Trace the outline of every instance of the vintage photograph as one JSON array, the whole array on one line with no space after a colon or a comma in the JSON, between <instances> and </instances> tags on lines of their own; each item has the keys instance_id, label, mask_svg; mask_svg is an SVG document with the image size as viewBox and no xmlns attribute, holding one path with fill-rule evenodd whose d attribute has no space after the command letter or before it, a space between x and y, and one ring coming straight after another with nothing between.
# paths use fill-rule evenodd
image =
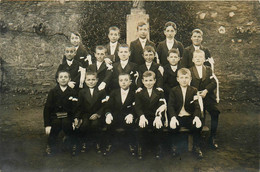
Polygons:
<instances>
[{"instance_id":1,"label":"vintage photograph","mask_svg":"<svg viewBox=\"0 0 260 172\"><path fill-rule=\"evenodd\" d=\"M0 0L0 172L75 172L82 171L93 172L259 172L259 155L260 75L260 53L259 49L260 37L259 13L260 7L259 1L158 1L128 0L124 1L110 0L101 1L81 0Z\"/></svg>"}]
</instances>

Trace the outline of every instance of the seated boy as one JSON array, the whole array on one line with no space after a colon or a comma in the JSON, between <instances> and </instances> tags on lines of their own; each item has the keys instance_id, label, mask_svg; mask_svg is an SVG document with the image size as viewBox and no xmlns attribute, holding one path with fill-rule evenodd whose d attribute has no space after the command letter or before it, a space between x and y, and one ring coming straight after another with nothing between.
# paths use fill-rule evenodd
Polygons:
<instances>
[{"instance_id":1,"label":"seated boy","mask_svg":"<svg viewBox=\"0 0 260 172\"><path fill-rule=\"evenodd\" d=\"M120 29L118 27L114 26L113 26L109 28L108 39L109 37L110 42L105 46L107 50L107 58L105 58L106 63L111 64L115 62L118 62L120 60L118 56L118 50L120 43L118 41L120 37Z\"/></svg>"},{"instance_id":2,"label":"seated boy","mask_svg":"<svg viewBox=\"0 0 260 172\"><path fill-rule=\"evenodd\" d=\"M138 38L130 43L130 48L131 54L130 61L138 65L141 65L145 63L143 56L142 57L144 47L148 45L149 45L155 48L155 43L152 43L154 42L148 40L147 38L149 30L148 26L147 24L143 22L139 22L137 28Z\"/></svg>"},{"instance_id":3,"label":"seated boy","mask_svg":"<svg viewBox=\"0 0 260 172\"><path fill-rule=\"evenodd\" d=\"M177 78L177 71L181 68L180 61L180 57L179 50L174 48L170 49L172 50L169 50L167 59L169 63L170 64L165 65L164 68L163 83L166 100L168 101L169 95L171 88L172 88L179 85L176 78Z\"/></svg>"},{"instance_id":4,"label":"seated boy","mask_svg":"<svg viewBox=\"0 0 260 172\"><path fill-rule=\"evenodd\" d=\"M167 58L168 56L168 51L173 48L178 49L180 53L180 55L178 56L182 57L183 55L184 48L181 42L177 41L175 38L175 36L177 32L177 27L175 23L170 21L166 23L164 27L164 33L166 37L167 38L163 41L158 43L160 44L157 47L157 52L159 57L160 63L163 67L164 66L167 64L168 64Z\"/></svg>"},{"instance_id":5,"label":"seated boy","mask_svg":"<svg viewBox=\"0 0 260 172\"><path fill-rule=\"evenodd\" d=\"M191 80L191 74L188 68L182 68L178 70L177 77L177 81L178 81L180 85L175 87L171 89L169 98L168 107L168 112L170 119L170 128L173 129L171 138L173 139L172 152L173 156L176 156L177 152L177 148L174 142L176 142L174 135L175 131L180 129L180 127L185 127L191 130L191 132L193 135L194 141L194 145L193 149L195 154L199 157L197 158L202 158L203 156L202 152L201 152L199 143L200 135L202 124L200 119L201 113L199 106L198 101L193 98L197 95L197 89L191 86L189 86L189 84Z\"/></svg>"},{"instance_id":6,"label":"seated boy","mask_svg":"<svg viewBox=\"0 0 260 172\"><path fill-rule=\"evenodd\" d=\"M79 88L79 85L83 85L84 84L79 82L85 80L80 80L81 76L81 72L82 66L80 62L75 60L74 59L76 51L75 47L72 45L67 45L65 49L65 56L66 60L61 64L59 66L56 73L56 78L59 71L64 71L64 70L69 72L71 79L68 84L68 86L74 89L78 92Z\"/></svg>"},{"instance_id":7,"label":"seated boy","mask_svg":"<svg viewBox=\"0 0 260 172\"><path fill-rule=\"evenodd\" d=\"M125 73L130 74L130 75L132 82L131 86L134 90L135 89L135 85L137 74L137 65L134 63L129 61L130 54L131 54L129 50L129 46L126 44L120 44L119 48L118 55L120 59L120 61L113 64L112 82L112 89L120 88L119 87L118 77L120 73Z\"/></svg>"},{"instance_id":8,"label":"seated boy","mask_svg":"<svg viewBox=\"0 0 260 172\"><path fill-rule=\"evenodd\" d=\"M203 37L203 33L202 30L198 29L194 29L192 32L191 41L192 41L192 45L189 46L184 49L184 52L183 57L181 61L183 67L190 68L195 65L194 64L192 61L193 56L193 52L196 50L201 50L205 52L205 57L206 59L210 59L211 57L209 50L206 47L202 46ZM209 62L205 62L205 65L210 66L210 64Z\"/></svg>"},{"instance_id":9,"label":"seated boy","mask_svg":"<svg viewBox=\"0 0 260 172\"><path fill-rule=\"evenodd\" d=\"M77 126L81 123L82 123L79 127L79 138L82 145L81 152L85 152L86 150L86 143L87 139L92 138L94 138L96 142L96 149L97 153L101 153L100 142L101 144L101 124L102 124L101 120L103 115L104 115L103 108L103 104L105 100L106 96L106 94L104 90L100 90L97 88L97 84L98 80L96 72L86 72L86 77L85 82L87 87L84 88L79 91L79 95L78 102L76 117L74 121L76 126Z\"/></svg>"},{"instance_id":10,"label":"seated boy","mask_svg":"<svg viewBox=\"0 0 260 172\"><path fill-rule=\"evenodd\" d=\"M205 61L205 52L201 50L195 50L193 54L193 63L196 65L191 68L190 69L192 77L191 86L193 86L197 88L201 95L203 99L204 110L208 111L211 116L211 121L210 144L214 149L218 148L218 144L217 144L215 139L216 137L217 128L218 124L218 120L220 112L217 107L216 97L214 91L216 87L216 82L213 76L212 75L212 71L210 67L206 66L203 65Z\"/></svg>"},{"instance_id":11,"label":"seated boy","mask_svg":"<svg viewBox=\"0 0 260 172\"><path fill-rule=\"evenodd\" d=\"M89 71L96 72L97 74L98 81L97 84L99 90L106 89L106 91L109 86L112 75L112 66L105 63L104 59L106 56L106 48L103 46L96 46L95 52L96 62L88 67L87 71Z\"/></svg>"},{"instance_id":12,"label":"seated boy","mask_svg":"<svg viewBox=\"0 0 260 172\"><path fill-rule=\"evenodd\" d=\"M139 76L137 82L137 88L142 88L143 86L142 80L142 76L145 71L153 71L156 75L156 82L155 87L158 88L162 89L163 87L163 67L162 67L158 64L154 62L153 61L155 57L156 53L153 47L151 46L145 46L144 50L143 51L143 57L145 61L145 63L139 66L138 69Z\"/></svg>"},{"instance_id":13,"label":"seated boy","mask_svg":"<svg viewBox=\"0 0 260 172\"><path fill-rule=\"evenodd\" d=\"M135 107L136 113L139 118L138 139L138 158L142 160L142 149L144 144L145 136L150 136L149 141L152 141L149 143L155 144L156 148L156 158L160 158L162 149L161 145L162 143L162 136L163 132L162 130L164 115L163 117L162 112L166 110L166 102L164 98L164 94L163 91L160 91L154 88L156 81L155 77L155 73L151 71L148 71L144 72L142 81L144 85L145 88L136 94L135 101ZM149 134L148 131L152 131Z\"/></svg>"},{"instance_id":14,"label":"seated boy","mask_svg":"<svg viewBox=\"0 0 260 172\"><path fill-rule=\"evenodd\" d=\"M105 134L106 140L107 148L104 153L105 156L110 151L111 145L111 140L115 134L115 130L120 128L124 129L125 137L128 140L130 153L133 157L135 155L135 151L134 146L135 142L134 123L134 115L135 117L134 106L135 96L134 91L130 87L132 81L131 80L130 75L125 73L121 73L120 75L119 73L119 82L120 88L112 91L105 109L106 115L105 121L107 126L107 130Z\"/></svg>"},{"instance_id":15,"label":"seated boy","mask_svg":"<svg viewBox=\"0 0 260 172\"><path fill-rule=\"evenodd\" d=\"M77 102L75 90L67 86L70 81L70 76L68 72L66 71L59 71L57 74L57 85L55 88L51 89L48 95L46 103L44 107L44 111L43 115L44 119L44 125L46 133L48 135L48 144L46 150L47 155L51 155L52 153L52 149L55 148L56 144L56 139L59 133L63 130L66 135L68 136L70 141L72 142L73 138L73 131L72 124L74 116L75 108L75 107L76 100Z\"/></svg>"}]
</instances>

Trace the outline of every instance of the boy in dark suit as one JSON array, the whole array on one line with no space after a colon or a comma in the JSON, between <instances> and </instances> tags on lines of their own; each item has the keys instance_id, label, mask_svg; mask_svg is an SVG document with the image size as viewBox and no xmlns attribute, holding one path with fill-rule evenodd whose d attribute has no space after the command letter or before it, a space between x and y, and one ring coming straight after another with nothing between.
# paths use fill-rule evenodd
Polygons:
<instances>
[{"instance_id":1,"label":"boy in dark suit","mask_svg":"<svg viewBox=\"0 0 260 172\"><path fill-rule=\"evenodd\" d=\"M193 52L196 50L200 50L204 51L206 60L211 58L210 52L209 51L206 47L202 46L203 37L203 33L202 30L198 29L194 29L192 32L191 41L192 39L192 45L189 46L184 49L184 52L183 57L181 61L183 67L190 68L195 65L194 64L192 61L193 56ZM210 64L209 62L205 62L205 65L210 66Z\"/></svg>"},{"instance_id":2,"label":"boy in dark suit","mask_svg":"<svg viewBox=\"0 0 260 172\"><path fill-rule=\"evenodd\" d=\"M68 86L74 89L78 92L79 88L79 85L82 84L83 86L83 83L80 83L81 73L82 65L79 61L74 60L75 54L76 54L76 50L74 46L72 45L67 45L65 49L65 56L66 60L61 64L59 66L56 73L56 78L59 71L64 71L64 70L69 72L70 74L71 79L68 84Z\"/></svg>"},{"instance_id":3,"label":"boy in dark suit","mask_svg":"<svg viewBox=\"0 0 260 172\"><path fill-rule=\"evenodd\" d=\"M47 135L49 135L48 140L48 144L46 150L47 155L51 155L52 153L52 149L55 148L56 144L56 139L59 133L59 132L63 130L66 135L68 136L70 141L72 142L73 138L73 132L72 123L74 118L75 112L75 104L77 100L76 96L76 92L72 88L68 87L68 84L70 80L70 76L68 72L66 71L59 71L57 74L57 85L55 88L51 89L48 95L46 103L44 107L43 118L44 116L44 124L45 130Z\"/></svg>"},{"instance_id":4,"label":"boy in dark suit","mask_svg":"<svg viewBox=\"0 0 260 172\"><path fill-rule=\"evenodd\" d=\"M106 56L106 48L103 46L96 46L95 54L96 60L96 62L89 66L87 71L89 71L96 72L97 74L98 81L97 84L99 90L105 89L105 87L107 91L108 90L110 83L110 82L112 75L112 66L105 63L104 59Z\"/></svg>"},{"instance_id":5,"label":"boy in dark suit","mask_svg":"<svg viewBox=\"0 0 260 172\"><path fill-rule=\"evenodd\" d=\"M211 68L207 66L204 66L205 58L205 52L201 50L195 50L193 54L193 63L196 65L191 68L190 69L192 77L191 86L193 86L197 88L200 93L200 95L203 99L204 110L208 111L211 116L211 127L210 144L212 148L218 148L218 144L216 142L216 135L218 123L218 120L220 112L217 107L216 97L214 91L216 87L216 81L213 76Z\"/></svg>"},{"instance_id":6,"label":"boy in dark suit","mask_svg":"<svg viewBox=\"0 0 260 172\"><path fill-rule=\"evenodd\" d=\"M150 139L156 146L156 158L160 158L162 149L161 145L162 143L162 129L163 125L164 117L161 113L166 110L166 102L164 98L164 94L163 91L160 91L154 88L156 81L155 77L155 73L151 71L147 71L145 72L144 72L142 81L145 87L144 89L137 93L136 92L136 96L135 101L136 101L135 106L136 113L139 118L138 138L138 158L142 160L142 149L144 142L144 137L150 134ZM149 134L148 131L152 131Z\"/></svg>"},{"instance_id":7,"label":"boy in dark suit","mask_svg":"<svg viewBox=\"0 0 260 172\"><path fill-rule=\"evenodd\" d=\"M129 144L129 147L130 153L133 157L135 155L135 151L134 146L135 142L134 125L134 118L135 114L134 109L135 96L134 91L130 87L132 81L131 80L130 75L125 73L121 73L120 75L119 73L119 82L120 88L112 91L105 109L106 115L105 121L107 126L107 130L105 134L107 147L104 152L104 155L108 155L106 154L109 153L111 146L111 140L115 134L115 130L121 128L123 128L125 134L125 138L126 138Z\"/></svg>"},{"instance_id":8,"label":"boy in dark suit","mask_svg":"<svg viewBox=\"0 0 260 172\"><path fill-rule=\"evenodd\" d=\"M154 48L151 46L145 46L144 50L143 51L143 58L145 59L145 63L139 66L138 69L139 76L137 82L137 88L139 89L143 87L142 78L143 73L146 71L153 71L156 75L156 82L155 87L158 88L162 89L163 87L163 71L164 73L163 67L158 64L154 62L153 61L155 57L156 53Z\"/></svg>"},{"instance_id":9,"label":"boy in dark suit","mask_svg":"<svg viewBox=\"0 0 260 172\"><path fill-rule=\"evenodd\" d=\"M78 133L80 140L82 144L81 152L85 152L86 150L86 139L91 137L95 139L96 141L96 147L97 153L101 153L101 149L100 145L101 141L101 127L102 121L104 114L103 108L103 104L106 100L106 95L105 90L99 90L97 87L98 78L97 77L97 73L93 72L86 72L86 77L85 82L87 86L79 91L79 95L78 102L76 117L74 121L75 122L75 126L79 126L79 130ZM80 126L78 124L82 123Z\"/></svg>"},{"instance_id":10,"label":"boy in dark suit","mask_svg":"<svg viewBox=\"0 0 260 172\"><path fill-rule=\"evenodd\" d=\"M175 38L175 36L177 32L177 27L175 23L170 21L166 23L164 29L164 33L166 37L167 38L163 41L158 43L160 44L157 47L157 52L159 57L160 63L163 67L164 66L167 64L168 64L167 58L168 56L168 51L173 48L178 49L180 53L180 57L184 56L183 55L184 48L181 42L177 41Z\"/></svg>"},{"instance_id":11,"label":"boy in dark suit","mask_svg":"<svg viewBox=\"0 0 260 172\"><path fill-rule=\"evenodd\" d=\"M120 37L120 29L118 27L114 26L110 27L109 30L108 37L110 41L105 47L107 50L107 57L105 59L106 63L111 64L115 62L121 61L120 60L118 56L118 50L120 43L118 41Z\"/></svg>"},{"instance_id":12,"label":"boy in dark suit","mask_svg":"<svg viewBox=\"0 0 260 172\"><path fill-rule=\"evenodd\" d=\"M131 88L135 89L136 80L137 74L137 65L134 63L129 61L130 54L129 47L127 44L120 44L119 48L118 55L120 59L120 61L113 64L112 82L112 89L116 89L120 87L119 86L118 77L120 73L125 73L130 74L132 82L131 87Z\"/></svg>"},{"instance_id":13,"label":"boy in dark suit","mask_svg":"<svg viewBox=\"0 0 260 172\"><path fill-rule=\"evenodd\" d=\"M189 84L191 80L191 74L188 68L182 68L178 71L177 76L177 81L178 81L180 85L175 87L171 89L169 98L168 107L168 113L171 120L170 121L170 128L174 130L172 133L172 138L174 138L174 132L178 131L181 127L185 127L191 130L192 135L193 133L194 143L194 148L193 146L194 153L199 157L197 158L202 158L203 156L199 145L200 133L202 125L200 118L201 114L200 108L197 100L193 99L197 94L197 89L191 86L189 86ZM173 156L176 156L177 152L177 148L173 143L172 147L172 152ZM176 142L177 141L173 140L172 143Z\"/></svg>"},{"instance_id":14,"label":"boy in dark suit","mask_svg":"<svg viewBox=\"0 0 260 172\"><path fill-rule=\"evenodd\" d=\"M172 88L179 85L179 84L177 81L177 71L181 68L180 61L180 54L178 49L172 48L173 49L169 50L167 59L169 63L170 64L168 64L164 66L163 83L166 100L168 101L169 95L171 88Z\"/></svg>"},{"instance_id":15,"label":"boy in dark suit","mask_svg":"<svg viewBox=\"0 0 260 172\"><path fill-rule=\"evenodd\" d=\"M134 41L133 40L130 44L130 50L131 54L130 61L137 64L137 65L141 65L145 63L143 56L142 57L144 47L148 45L149 45L155 48L155 43L152 43L154 42L148 40L147 37L149 30L149 29L146 23L142 22L139 22L137 28L137 30L139 38Z\"/></svg>"}]
</instances>

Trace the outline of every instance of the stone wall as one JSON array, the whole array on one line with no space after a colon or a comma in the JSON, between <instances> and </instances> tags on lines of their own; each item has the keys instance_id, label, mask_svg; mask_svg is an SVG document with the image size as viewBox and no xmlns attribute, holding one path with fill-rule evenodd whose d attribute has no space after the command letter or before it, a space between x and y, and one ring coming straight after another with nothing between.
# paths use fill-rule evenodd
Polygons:
<instances>
[{"instance_id":1,"label":"stone wall","mask_svg":"<svg viewBox=\"0 0 260 172\"><path fill-rule=\"evenodd\" d=\"M62 4L59 2L0 2L1 11L0 12L0 43L1 73L4 75L0 75L2 90L30 93L46 92L55 85L54 75L63 55L64 45L68 40L69 32L75 30L81 33L83 38L83 42L89 51L94 48L93 42L96 38L100 44L105 43L108 25L120 25L122 31L121 36L121 40L125 41L125 24L126 15L130 13L131 2L66 2ZM197 27L201 28L204 32L204 44L209 48L216 63L215 69L220 82L220 91L222 99L231 100L239 100L255 102L259 102L260 85L259 80L260 72L259 68L260 64L259 57L259 26L257 26L257 18L259 18L259 2L190 2L187 4L189 8L184 10L176 8L176 3L187 3L185 2L162 2L162 6L168 6L168 8L159 8L159 2L147 2L145 6L147 13L150 14L151 38L154 42L158 42L164 39L161 29L166 20L176 20L172 17L175 11L184 15L194 17L194 21L180 23L176 22L179 27L178 31L177 39L183 41L186 47L189 43L189 37L186 33ZM102 18L105 28L101 23L99 28L96 24L98 18ZM223 26L221 31L226 31L223 34L219 33L219 28ZM113 9L114 16L111 15L111 9ZM164 10L170 11L168 16ZM162 35L156 36L159 31ZM98 36L102 31L102 36ZM121 27L120 22L124 23ZM160 23L160 29L157 28Z\"/></svg>"}]
</instances>

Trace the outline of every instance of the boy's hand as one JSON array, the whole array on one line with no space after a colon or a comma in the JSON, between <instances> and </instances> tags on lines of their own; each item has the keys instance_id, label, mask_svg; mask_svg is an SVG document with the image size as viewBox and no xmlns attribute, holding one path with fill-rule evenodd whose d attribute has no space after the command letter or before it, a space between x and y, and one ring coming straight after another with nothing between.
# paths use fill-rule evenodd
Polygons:
<instances>
[{"instance_id":1,"label":"boy's hand","mask_svg":"<svg viewBox=\"0 0 260 172\"><path fill-rule=\"evenodd\" d=\"M104 60L106 64L112 65L111 64L113 63L111 59L107 58L104 59Z\"/></svg>"},{"instance_id":2,"label":"boy's hand","mask_svg":"<svg viewBox=\"0 0 260 172\"><path fill-rule=\"evenodd\" d=\"M170 124L170 128L175 129L176 129L177 126L179 126L179 122L176 118L175 116L171 118Z\"/></svg>"},{"instance_id":3,"label":"boy's hand","mask_svg":"<svg viewBox=\"0 0 260 172\"><path fill-rule=\"evenodd\" d=\"M136 91L137 94L139 92L143 90L142 89L140 86Z\"/></svg>"},{"instance_id":4,"label":"boy's hand","mask_svg":"<svg viewBox=\"0 0 260 172\"><path fill-rule=\"evenodd\" d=\"M106 87L106 83L105 82L101 82L99 86L98 85L98 89L99 91L104 89Z\"/></svg>"},{"instance_id":5,"label":"boy's hand","mask_svg":"<svg viewBox=\"0 0 260 172\"><path fill-rule=\"evenodd\" d=\"M80 83L79 88L83 88L83 83Z\"/></svg>"},{"instance_id":6,"label":"boy's hand","mask_svg":"<svg viewBox=\"0 0 260 172\"><path fill-rule=\"evenodd\" d=\"M161 119L161 117L160 116L156 116L153 122L153 126L154 126L158 129L160 129L163 125Z\"/></svg>"},{"instance_id":7,"label":"boy's hand","mask_svg":"<svg viewBox=\"0 0 260 172\"><path fill-rule=\"evenodd\" d=\"M202 91L201 90L200 96L203 98L205 98L206 94L207 96L208 90L206 89Z\"/></svg>"},{"instance_id":8,"label":"boy's hand","mask_svg":"<svg viewBox=\"0 0 260 172\"><path fill-rule=\"evenodd\" d=\"M89 119L91 120L95 120L101 116L97 114L92 114L94 115L91 115Z\"/></svg>"},{"instance_id":9,"label":"boy's hand","mask_svg":"<svg viewBox=\"0 0 260 172\"><path fill-rule=\"evenodd\" d=\"M143 114L142 116L141 114L139 122L139 126L142 128L143 128L147 127L145 126L148 125L148 121Z\"/></svg>"},{"instance_id":10,"label":"boy's hand","mask_svg":"<svg viewBox=\"0 0 260 172\"><path fill-rule=\"evenodd\" d=\"M125 118L125 120L127 124L131 124L133 121L133 115L132 114L128 114Z\"/></svg>"},{"instance_id":11,"label":"boy's hand","mask_svg":"<svg viewBox=\"0 0 260 172\"><path fill-rule=\"evenodd\" d=\"M68 84L69 87L73 89L75 86L76 82L72 81L71 80Z\"/></svg>"},{"instance_id":12,"label":"boy's hand","mask_svg":"<svg viewBox=\"0 0 260 172\"><path fill-rule=\"evenodd\" d=\"M51 126L47 126L46 128L45 126L45 131L46 135L49 135L51 130Z\"/></svg>"},{"instance_id":13,"label":"boy's hand","mask_svg":"<svg viewBox=\"0 0 260 172\"><path fill-rule=\"evenodd\" d=\"M106 120L105 118L106 124L111 124L111 123L113 119L113 117L111 113L108 113L106 116Z\"/></svg>"},{"instance_id":14,"label":"boy's hand","mask_svg":"<svg viewBox=\"0 0 260 172\"><path fill-rule=\"evenodd\" d=\"M201 120L196 116L195 116L192 123L197 125L194 125L197 127L195 128L200 128L202 125Z\"/></svg>"}]
</instances>

